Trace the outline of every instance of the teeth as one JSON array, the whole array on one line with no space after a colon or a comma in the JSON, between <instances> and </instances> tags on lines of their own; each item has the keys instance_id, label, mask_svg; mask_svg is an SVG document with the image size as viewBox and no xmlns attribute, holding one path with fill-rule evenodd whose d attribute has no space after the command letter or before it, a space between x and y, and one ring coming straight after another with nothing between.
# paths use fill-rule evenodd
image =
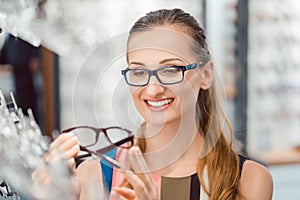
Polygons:
<instances>
[{"instance_id":1,"label":"teeth","mask_svg":"<svg viewBox=\"0 0 300 200\"><path fill-rule=\"evenodd\" d=\"M167 100L159 101L154 101L156 102L152 101L147 101L148 104L152 106L156 106L157 107L166 105L172 102L174 100L172 99L165 99Z\"/></svg>"}]
</instances>

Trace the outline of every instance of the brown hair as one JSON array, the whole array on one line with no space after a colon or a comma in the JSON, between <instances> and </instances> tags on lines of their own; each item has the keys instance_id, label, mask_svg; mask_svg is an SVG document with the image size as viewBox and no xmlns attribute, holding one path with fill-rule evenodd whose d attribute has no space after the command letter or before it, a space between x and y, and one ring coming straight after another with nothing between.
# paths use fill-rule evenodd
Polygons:
<instances>
[{"instance_id":1,"label":"brown hair","mask_svg":"<svg viewBox=\"0 0 300 200\"><path fill-rule=\"evenodd\" d=\"M197 170L198 176L202 187L207 193L211 199L226 200L231 199L235 199L239 196L242 197L239 185L240 176L238 155L232 150L232 146L233 132L230 124L221 108L217 95L215 84L208 90L200 90L198 96L197 103L196 116L198 123L198 128L200 133L205 140L203 147L199 149L200 153ZM206 36L204 31L196 20L189 14L180 9L174 9L170 10L166 9L162 9L148 13L136 22L130 31L130 35L137 32L147 31L152 28L167 25L173 25L181 28L182 32L188 35L195 41L195 45L194 49L199 57L200 60L207 62L211 60L211 57L206 40ZM225 123L230 130L231 138L229 144L227 141L224 134L223 124L221 119L224 119ZM207 167L209 185L205 185L202 176L205 167ZM142 139L138 139L137 143L140 147L142 151L145 150L146 141Z\"/></svg>"}]
</instances>

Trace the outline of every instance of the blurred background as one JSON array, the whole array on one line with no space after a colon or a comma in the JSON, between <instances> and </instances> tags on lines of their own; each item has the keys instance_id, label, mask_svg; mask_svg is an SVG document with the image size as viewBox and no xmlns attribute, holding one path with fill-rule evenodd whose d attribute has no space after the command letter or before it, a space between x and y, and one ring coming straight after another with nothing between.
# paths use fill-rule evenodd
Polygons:
<instances>
[{"instance_id":1,"label":"blurred background","mask_svg":"<svg viewBox=\"0 0 300 200\"><path fill-rule=\"evenodd\" d=\"M180 8L190 13L200 22L207 32L209 43L220 77L224 84L224 107L227 115L232 123L236 137L242 145L241 151L250 157L264 164L270 169L275 182L274 199L300 199L300 105L300 13L300 1L292 0L175 0L127 1L117 0L113 1L105 0L0 0L0 50L0 87L8 99L10 90L14 92L17 102L23 109L32 108L39 124L45 135L51 136L53 130L62 130L71 126L84 124L99 126L119 125L135 131L141 123L140 117L135 110L120 72L126 65L125 55L128 32L135 21L149 11L164 8Z\"/></svg>"}]
</instances>

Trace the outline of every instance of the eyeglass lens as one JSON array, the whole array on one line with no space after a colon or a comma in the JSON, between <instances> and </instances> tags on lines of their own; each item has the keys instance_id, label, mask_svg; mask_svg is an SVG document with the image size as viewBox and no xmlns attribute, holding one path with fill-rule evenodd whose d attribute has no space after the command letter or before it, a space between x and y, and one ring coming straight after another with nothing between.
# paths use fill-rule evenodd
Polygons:
<instances>
[{"instance_id":1,"label":"eyeglass lens","mask_svg":"<svg viewBox=\"0 0 300 200\"><path fill-rule=\"evenodd\" d=\"M93 130L94 129L88 128L75 128L77 129L73 130L74 133L78 138L82 146L88 147L92 146L98 149L99 148L104 148L112 144L117 144L118 142L128 138L129 134L129 133L124 130L117 128L109 128L105 130L106 135L102 132L98 133ZM122 144L118 145L121 147L127 148L131 146L131 142L127 142Z\"/></svg>"},{"instance_id":2,"label":"eyeglass lens","mask_svg":"<svg viewBox=\"0 0 300 200\"><path fill-rule=\"evenodd\" d=\"M126 72L125 76L128 83L134 85L144 85L148 83L151 75L155 75L159 82L163 84L172 84L180 82L183 80L183 71L182 67L172 66L168 66L170 67L164 67L157 70L152 70L154 71L143 69L138 68L134 69L130 69Z\"/></svg>"}]
</instances>

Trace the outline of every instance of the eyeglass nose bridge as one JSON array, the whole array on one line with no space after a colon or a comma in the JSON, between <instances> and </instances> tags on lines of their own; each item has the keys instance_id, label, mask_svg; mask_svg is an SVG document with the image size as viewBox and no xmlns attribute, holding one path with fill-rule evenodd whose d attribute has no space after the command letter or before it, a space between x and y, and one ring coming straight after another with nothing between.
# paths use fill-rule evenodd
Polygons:
<instances>
[{"instance_id":1,"label":"eyeglass nose bridge","mask_svg":"<svg viewBox=\"0 0 300 200\"><path fill-rule=\"evenodd\" d=\"M154 70L149 70L148 73L149 77L148 75L148 81L146 85L148 85L150 82L152 76L154 76L159 83L162 84L163 84L159 77L157 72L160 70L158 69Z\"/></svg>"}]
</instances>

